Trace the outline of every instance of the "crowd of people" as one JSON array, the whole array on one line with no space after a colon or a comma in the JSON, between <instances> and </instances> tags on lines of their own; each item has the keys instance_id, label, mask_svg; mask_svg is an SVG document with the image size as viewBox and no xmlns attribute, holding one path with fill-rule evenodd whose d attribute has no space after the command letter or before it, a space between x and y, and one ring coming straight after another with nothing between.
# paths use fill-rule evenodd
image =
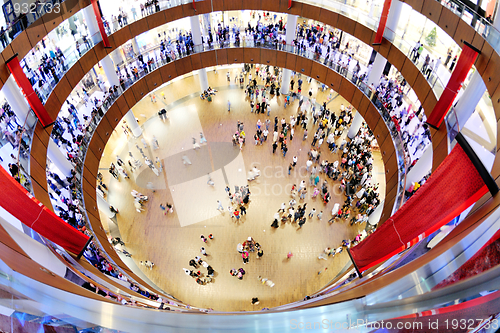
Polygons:
<instances>
[{"instance_id":1,"label":"crowd of people","mask_svg":"<svg viewBox=\"0 0 500 333\"><path fill-rule=\"evenodd\" d=\"M230 217L238 223L242 217L242 216L246 215L246 212L249 205L251 192L248 185L241 186L235 185L234 188L234 193L231 193L230 187L226 184L225 191L228 196L229 204L227 208ZM217 208L222 214L224 211L223 203L219 200L217 200Z\"/></svg>"},{"instance_id":2,"label":"crowd of people","mask_svg":"<svg viewBox=\"0 0 500 333\"><path fill-rule=\"evenodd\" d=\"M329 134L320 125L314 134L311 155L311 177L315 176L309 185L314 186L312 194L320 192L324 203L328 203L329 197L328 185L317 188L317 176L322 173L331 180L339 180L346 196L343 206L332 212L333 218L351 218L351 223L364 222L378 204L377 185L367 185L370 168L369 142L372 135L366 127L351 141L338 145L329 137L337 128ZM425 117L420 109L417 113L409 112L403 103L405 83L383 77L379 85L373 89L376 101L381 101L390 112L407 149L414 149L413 155L424 151L430 142L430 132L423 121L418 121L415 126L409 126L413 119ZM294 42L296 53L312 56L318 61L323 56L326 63L342 73L352 68L358 82L366 79L370 68L363 72L362 66L351 57L349 45L340 53L341 43L340 38L322 28L299 26L298 34ZM59 203L55 207L56 212L71 225L87 233L82 212L82 198L77 193L80 186L79 173L76 167L68 177L59 176L55 171L47 174L50 197ZM223 47L231 40L239 47L241 38L258 46L265 43L281 48L284 43L284 22L280 20L274 24L250 26L245 28L245 35L241 36L238 27L231 32L229 28L220 26L203 41L210 47L214 41ZM80 120L75 107L69 106L70 117L59 118L54 127L53 136L61 148L65 149L68 159L76 166L83 151L82 144L90 124L95 121L93 116L87 116ZM40 64L35 68L25 67L27 77L42 100L47 99L41 91L46 82L53 88L67 68L63 52L57 48L46 53L40 58ZM3 141L12 145L14 150L27 144L23 139L22 130L12 111L4 111L0 116ZM165 40L160 57L165 63L195 51L191 36L179 35L177 40L167 46ZM297 122L305 127L303 138L308 139L307 126L309 120L305 112L284 125L278 134L278 140L274 138L273 143L279 144L285 158L287 151L287 136L292 141ZM99 253L92 243L86 254L100 270L109 275L121 276ZM334 153L339 149L342 153L342 163L320 161L318 151L325 140L329 145L330 151ZM269 106L265 99L266 89L259 89L256 84L247 85L247 92L252 99L254 95L263 96L263 102L257 104L258 113L270 113ZM432 61L428 54L422 61L421 71L429 78L441 64L441 58ZM126 87L125 81L139 78L137 66L129 69L125 65L120 71L123 91ZM141 17L160 11L158 0L152 0L140 5ZM256 126L255 144L262 144L267 141L266 131L270 125L266 122ZM291 220L291 216L300 223L306 214L306 204L298 206L298 220L292 205L287 211L287 218ZM279 75L270 75L265 88L270 89L269 94L279 93ZM147 73L155 69L156 61L151 58L145 61L139 59L142 71ZM117 16L110 20L121 26L128 24L126 11L120 9ZM448 50L445 66L453 70L457 60L457 55L453 56L452 51ZM22 175L14 161L8 167L13 177L22 183ZM310 113L314 123L324 120L324 107ZM129 176L122 164L109 170L114 176ZM411 57L417 63L422 53L422 46L419 42L412 51ZM245 132L239 128L234 142L242 148L245 141ZM84 35L81 43L76 41L76 49L81 57L80 44L87 49L91 47L89 39ZM93 115L102 112L100 107L110 99L105 98L101 101L90 101L94 105ZM408 195L413 194L426 179L411 186ZM128 162L132 172L139 161L132 157ZM154 172L155 164L145 156L145 162ZM346 246L358 242L362 236L358 235L353 241L345 241ZM300 187L295 195L302 197L307 189ZM117 95L117 87L111 87L108 95ZM2 43L5 47L4 31L0 31ZM409 158L410 168L417 160ZM130 289L139 292L138 287L132 284ZM88 95L84 89L83 95L88 103ZM231 217L239 219L232 209ZM303 97L299 92L290 95ZM64 137L63 133L69 133L71 138ZM239 212L240 216L244 214L241 205ZM334 119L325 120L338 124ZM102 189L104 194L105 185L101 182ZM135 21L137 14L132 10ZM347 115L339 116L344 120ZM213 93L208 91L206 97ZM275 129L278 122L275 118Z\"/></svg>"},{"instance_id":3,"label":"crowd of people","mask_svg":"<svg viewBox=\"0 0 500 333\"><path fill-rule=\"evenodd\" d=\"M189 266L193 267L193 269L182 268L185 274L195 279L196 283L203 285L213 282L213 278L215 273L215 271L211 265L210 265L199 256L197 256L189 261ZM198 268L203 267L208 271L206 273L202 273ZM204 242L206 242L206 238L205 240Z\"/></svg>"},{"instance_id":4,"label":"crowd of people","mask_svg":"<svg viewBox=\"0 0 500 333\"><path fill-rule=\"evenodd\" d=\"M355 223L366 222L369 216L380 203L377 191L378 184L371 185L371 176L373 159L371 151L374 143L374 136L366 125L361 126L355 137L351 140L347 141L345 130L349 128L353 118L351 107L345 108L342 104L338 116L327 108L326 103L317 107L310 91L309 98L305 103L302 94L299 104L297 114L290 116L290 123L284 118L280 121L275 116L273 134L273 154L277 145L281 145L285 158L287 140L293 140L292 129L296 127L304 131L303 140L308 139L307 130L313 131L316 126L311 142L311 146L305 166L309 176L310 197L314 199L319 195L324 205L328 204L331 198L331 187L327 179L340 182L339 188L345 196L345 201L341 209L339 204L335 204L332 213L332 221L336 218L351 219L351 225ZM293 184L290 192L291 198L288 207L284 202L274 215L271 227L278 228L281 223L289 222L294 223L298 222L298 229L306 223L307 203L299 204L296 208L297 200L304 201L308 193L308 187L306 181L302 180L299 185ZM328 143L328 148L334 160L322 159L320 149L324 141ZM311 218L316 216L320 221L324 215L322 210L318 212L314 207L307 216ZM298 157L293 156L288 168L288 175L297 165ZM256 137L262 127L259 119L256 126ZM308 116L313 119L312 126L308 126ZM267 120L266 125L268 129L271 121ZM324 177L321 187L317 186ZM298 89L302 84L300 77ZM292 78L291 86L295 83ZM341 154L338 160L337 153Z\"/></svg>"},{"instance_id":5,"label":"crowd of people","mask_svg":"<svg viewBox=\"0 0 500 333\"><path fill-rule=\"evenodd\" d=\"M325 57L334 61L330 64L347 63L348 67L353 67L349 65L352 58L352 49L347 44L343 51L339 52L340 48L340 40L336 34L326 28L313 26L309 27L301 25L298 29L297 37L294 42L296 45L297 50L310 49L316 50L320 56L326 53ZM160 60L164 63L192 52L192 41L191 32L186 33L179 33L175 41L165 38L161 41L160 48ZM118 66L122 89L126 88L127 84L133 75L136 80L140 68L145 74L152 70L156 67L157 57L153 54L138 56L137 62L133 62L123 66ZM269 37L270 38L284 38L280 32L284 32L284 26L281 19L278 23L266 25L260 23L252 28L252 25L244 29L246 34L255 34ZM269 73L269 66L260 72L266 74L266 86L270 87L270 94L276 90L276 94L279 94L279 85L280 79L279 75ZM255 81L249 78L249 83L247 87L247 93L251 96L259 94L264 94L266 93L256 86ZM266 103L264 98L264 102L255 103L260 114L263 111L269 113L270 106ZM223 38L230 35L230 30L227 28L217 30L216 38ZM234 142L242 147L245 140L245 135L238 135L233 142ZM366 78L369 68L366 68L364 75L360 74L360 78ZM287 148L284 144L280 150L286 155ZM418 145L422 150L428 145L418 142ZM213 93L208 91L201 96L207 97ZM291 96L300 97L294 91ZM398 100L398 105L401 104L401 96ZM353 68L359 68L359 62ZM263 141L259 136L259 144ZM286 97L287 102L290 97ZM234 31L239 30L235 27ZM415 115L411 112L411 116Z\"/></svg>"},{"instance_id":6,"label":"crowd of people","mask_svg":"<svg viewBox=\"0 0 500 333\"><path fill-rule=\"evenodd\" d=\"M113 86L108 89L100 81L95 85L105 93L102 99L88 97L90 92L83 89L81 93L81 103L86 105L90 103L93 112L88 116L79 114L72 101L68 100L66 105L69 116L58 118L54 127L53 137L60 147L66 150L68 159L76 164L81 163L82 143L89 133L89 127L96 124L105 111L104 106L110 105L115 98L135 80L139 78L141 72L146 74L155 69L157 65L171 61L195 51L191 34L180 34L175 41L163 39L159 60L152 54L139 55L136 61L117 67L122 87ZM333 152L338 146L329 137L331 133L337 132L344 121L352 118L348 111L338 121L332 120L324 106L317 105L311 95L302 94L300 78L297 91L292 89L290 95L285 97L286 105L292 104L294 98L299 98L299 113L284 124L275 118L274 127L281 128L276 139L273 134L273 152L279 144L284 157L288 151L287 142L292 140L298 125L304 129L302 139L308 139L308 124L310 120L319 125L313 137L315 151L326 141ZM313 52L318 58L325 57L328 65L344 68L353 67L359 75L359 81L365 80L367 72L360 74L363 70L357 61L352 61L352 49L348 45L340 52L340 39L334 33L314 27L301 27L294 43L298 52ZM256 74L265 81L264 87L259 87L253 78L249 78L246 92L251 99L251 110L269 116L271 111L267 98L279 95L281 78L280 69L271 70L270 66L261 66ZM404 80L396 83L394 79L383 78L380 85L374 91L378 92L377 96L390 106L395 118L401 129L407 125L408 120L417 119L421 114L404 113L402 105ZM275 43L277 48L283 45L284 23L281 21L275 24L250 26L245 29L245 40L253 39L255 43ZM57 210L60 215L71 220L73 225L82 228L84 223L79 209L67 208L63 206ZM374 210L370 206L376 204L378 199L369 193L376 193L366 189L356 203L346 197L355 205L364 200L360 205L361 211L366 214ZM61 197L50 193L57 202L67 201L81 202L81 198L73 195L73 189L78 188L78 173L74 172L71 178L72 184L65 183L71 195ZM423 150L428 142L419 140L423 137L428 137L428 130L423 126L419 126L425 130L424 135L416 132L407 134L407 144ZM261 123L254 136L256 145L266 142L271 125L270 120ZM316 166L316 173L324 172L329 178L339 177L340 169L335 169L330 161L320 168ZM214 39L228 42L234 39L237 29L233 31L232 37L228 28L217 29ZM233 142L242 148L245 141L245 133L239 124ZM240 208L231 211L239 211L237 215L231 214L234 218L238 219L247 212ZM132 155L129 164L131 172L138 161ZM322 192L322 201L328 203L330 191ZM146 157L145 161L152 170L158 169L152 161L147 162ZM299 222L304 220L305 209L301 207ZM124 173L115 165L117 173L124 175L128 173L122 165ZM330 125L339 126L331 128L327 125L322 125L325 119ZM346 189L354 185L346 182ZM314 188L311 193L316 193L320 189ZM346 175L341 177L341 181L348 179ZM210 38L206 38L204 43L209 43ZM250 71L250 65L246 65L246 69ZM80 205L71 205L68 207L77 207ZM398 95L391 93L398 90ZM343 217L348 210L343 210ZM212 94L213 89L206 94ZM48 57L49 62L54 60ZM57 188L60 192L60 183ZM319 159L314 163L319 164Z\"/></svg>"},{"instance_id":7,"label":"crowd of people","mask_svg":"<svg viewBox=\"0 0 500 333\"><path fill-rule=\"evenodd\" d=\"M320 60L322 56L326 62L340 72L351 69L361 81L367 77L370 67L364 68L360 63L353 59L359 46L350 47L348 43L342 48L342 41L336 31L326 26L299 24L297 30L296 38L293 42L296 51L306 56ZM267 43L281 49L284 43L285 24L282 18L277 19L276 15L263 13L264 18L262 21L260 13L254 11L253 16L258 15L260 19L254 24L248 23L244 28L219 25L203 37L204 44L208 46L213 40L220 45L225 46L231 42L235 43L236 39L242 39L249 43ZM49 91L54 87L60 77L67 69L65 62L67 55L56 45L46 39L42 39L37 49L41 54L39 62L36 69L25 66L26 73L36 91L44 97L40 86L49 83ZM173 40L165 35L160 44L160 57L163 62L170 61L194 51L192 41L191 32L181 33ZM87 48L91 47L92 43L88 35L85 25L80 24L77 29L71 28L71 32L77 32L74 36L78 35L78 45L83 45ZM428 133L425 129L419 132L416 140L413 135L409 135L408 142L412 142L422 152L428 145ZM141 6L141 16L148 15L158 11L159 7L158 1L148 1ZM434 69L430 72L435 73L441 62L441 58L434 60L423 60L422 71L428 74L430 67ZM150 72L158 61L155 56L150 56L150 60L142 61L138 58L142 71ZM138 68L134 66L131 70L127 70L127 65L120 70L124 90L127 77L136 76ZM116 20L119 26L127 24L127 10L120 6ZM457 58L450 49L447 53L446 60L442 65L452 67ZM409 57L415 57L423 47L419 41ZM135 21L134 6L131 10ZM409 166L414 164L415 160L409 162ZM422 126L423 122L418 122L418 127ZM123 19L119 20L121 14ZM35 55L33 50L31 56ZM411 112L409 116L414 116ZM418 57L414 60L418 61Z\"/></svg>"},{"instance_id":8,"label":"crowd of people","mask_svg":"<svg viewBox=\"0 0 500 333\"><path fill-rule=\"evenodd\" d=\"M262 258L264 254L263 250L260 244L254 240L250 235L243 243L238 243L236 248L238 253L241 255L244 265L250 262L250 253L256 253L256 259L258 260ZM230 275L236 277L240 280L242 280L247 271L240 267L239 269L233 268L230 271ZM273 285L274 287L274 282Z\"/></svg>"}]
</instances>

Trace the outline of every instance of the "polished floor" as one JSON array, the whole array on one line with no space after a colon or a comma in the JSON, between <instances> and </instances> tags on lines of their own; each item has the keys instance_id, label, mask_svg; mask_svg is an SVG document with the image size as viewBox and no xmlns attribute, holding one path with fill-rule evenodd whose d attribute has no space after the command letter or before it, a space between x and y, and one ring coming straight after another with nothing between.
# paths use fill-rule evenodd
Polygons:
<instances>
[{"instance_id":1,"label":"polished floor","mask_svg":"<svg viewBox=\"0 0 500 333\"><path fill-rule=\"evenodd\" d=\"M199 99L200 84L197 75L182 78L156 91L156 103L147 96L132 109L143 130L143 135L137 139L125 135L120 124L112 134L101 160L100 168L109 190L106 200L120 211L112 220L101 210L101 219L106 230L118 228L121 237L136 264L152 282L170 294L190 305L222 311L258 310L265 307L269 308L300 300L316 292L334 278L350 262L346 252L325 260L317 258L326 247L339 247L343 239L354 238L366 225L350 226L347 221L328 223L333 205L344 201L336 183L330 180L332 199L326 207L319 198L311 198L313 187L308 187L308 197L297 204L307 203L307 215L313 207L324 213L322 221L312 217L300 230L296 224L283 224L277 230L270 227L274 214L282 203L291 200L289 190L292 183L299 184L302 179L309 181L305 166L312 137L303 142L303 130L298 128L285 158L280 153L272 154L272 133L263 145L255 145L253 137L257 120L264 122L267 116L251 113L248 100L243 91L234 81L234 76L241 70L235 67L208 73L209 85L219 90L213 102ZM224 189L227 182L231 188L247 184L247 172L254 166L261 170L261 176L248 183L252 194L246 215L239 220L231 219L227 210L230 203ZM216 271L213 281L205 285L198 285L195 280L184 273L183 268L191 269L189 260L199 255L201 246L205 246L208 256L204 258ZM130 153L143 164L135 171L125 167L131 179L114 180L107 171L111 162L116 163L117 154L127 163ZM309 84L304 77L303 93L312 87L318 103L328 100L328 108L338 113L341 104L348 105L341 96L329 91L321 92L315 81ZM264 256L256 260L256 253L251 253L249 263L245 265L236 249L238 243L242 243L250 236L263 247ZM282 96L271 100L271 120L273 125L275 116L287 118L297 112L298 100L285 109ZM379 152L374 152L374 181L380 183L381 200L385 192L385 182L383 166ZM237 121L243 121L246 134L246 143L241 151L230 142L236 128ZM153 162L158 156L164 168L157 177L145 164L136 143ZM133 204L132 190L136 190L149 197L142 212L137 212ZM325 143L321 148L322 159L335 160L339 156L330 153ZM230 275L229 270L242 267L246 273L241 281ZM209 142L201 145L199 149L193 150L193 136L199 141L201 131ZM294 155L298 156L298 165L289 177L286 170ZM164 215L159 205L167 203L174 204L174 212ZM164 123L157 115L158 110L167 106L168 118ZM151 260L155 265L151 270L138 264L142 260ZM272 288L260 282L258 276L272 280L276 284ZM214 234L214 239L204 243L199 237ZM225 213L217 211L217 200L222 201ZM159 141L159 149L155 150L152 143L153 136ZM253 297L259 297L260 305L250 304ZM191 165L183 165L184 155L191 161ZM208 172L215 185L208 186ZM231 112L227 111L227 100L231 101ZM231 82L227 81L226 72L230 70ZM293 252L293 257L287 260L287 252ZM312 121L308 127L310 134L313 130ZM201 266L200 271L205 274L207 270ZM142 138L148 143L145 149Z\"/></svg>"}]
</instances>

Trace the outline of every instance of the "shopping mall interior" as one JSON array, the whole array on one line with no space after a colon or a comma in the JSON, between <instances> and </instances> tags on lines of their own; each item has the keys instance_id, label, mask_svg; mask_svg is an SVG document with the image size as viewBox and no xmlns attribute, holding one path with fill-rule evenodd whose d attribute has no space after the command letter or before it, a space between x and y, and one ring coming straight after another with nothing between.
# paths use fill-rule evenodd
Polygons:
<instances>
[{"instance_id":1,"label":"shopping mall interior","mask_svg":"<svg viewBox=\"0 0 500 333\"><path fill-rule=\"evenodd\" d=\"M0 332L289 332L299 330L323 332L496 332L500 331L500 213L499 204L500 162L496 159L500 111L500 15L497 0L251 0L115 0L5 0L0 18L0 174Z\"/></svg>"}]
</instances>

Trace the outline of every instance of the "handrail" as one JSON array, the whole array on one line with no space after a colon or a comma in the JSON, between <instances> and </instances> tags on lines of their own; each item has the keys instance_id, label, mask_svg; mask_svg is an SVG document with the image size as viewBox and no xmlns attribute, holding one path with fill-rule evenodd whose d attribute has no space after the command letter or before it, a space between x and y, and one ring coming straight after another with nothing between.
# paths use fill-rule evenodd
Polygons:
<instances>
[{"instance_id":1,"label":"handrail","mask_svg":"<svg viewBox=\"0 0 500 333\"><path fill-rule=\"evenodd\" d=\"M399 168L402 169L406 170L407 169L406 164L406 158L402 159L399 159ZM403 200L397 200L395 203L395 207L399 208L403 203ZM405 179L403 179L399 181L400 185L400 187L405 187ZM399 140L401 141L402 139L400 138ZM397 134L400 136L400 133ZM402 164L401 162L402 160ZM81 168L80 169L81 171Z\"/></svg>"},{"instance_id":2,"label":"handrail","mask_svg":"<svg viewBox=\"0 0 500 333\"><path fill-rule=\"evenodd\" d=\"M397 133L396 127L382 101L374 96L376 95L371 96L371 91L365 83L360 81L354 73L347 71L339 72L340 66L337 64L329 64L331 68L356 85L368 98L373 97L377 109L381 114L389 129L392 139L396 144L399 149L396 150L396 155L404 154L404 150L401 136ZM117 93L108 96L103 102L97 113L93 118L91 123L82 143L81 148L83 156L78 157L78 167L83 170L83 162L85 158L91 138L100 121L104 116L114 102L124 91L122 88L128 89L136 82L148 74L141 69L137 78L130 77L127 81L123 82L123 86L118 88ZM269 42L258 42L258 47L269 48L276 50L280 49L287 52L295 53L296 47L287 45L283 46L280 44ZM162 66L167 64L166 60L161 57L157 60L154 56L153 61L155 70ZM197 53L212 49L201 45L196 45L193 51ZM85 212L86 225L89 230L93 230L91 225ZM404 186L398 187L398 196L404 195ZM403 168L398 168L400 172L406 172L404 161L402 164ZM325 62L320 57L313 60L320 62ZM83 190L81 186L82 181L80 180L79 192ZM215 43L213 46L217 49L221 46ZM134 60L139 59L137 54ZM245 40L239 43L245 44ZM230 43L223 46L231 46ZM237 48L239 44L233 46ZM149 49L148 53L153 51ZM403 157L402 161L406 160ZM146 53L140 53L143 55Z\"/></svg>"},{"instance_id":3,"label":"handrail","mask_svg":"<svg viewBox=\"0 0 500 333\"><path fill-rule=\"evenodd\" d=\"M403 167L405 171L406 169L406 159L403 159L403 162L404 166L402 166L402 169ZM399 201L399 207L402 203L402 201L400 200L396 202L396 208L398 203ZM400 167L401 169L401 162L400 164L399 162ZM400 185L401 187L401 183L402 183L400 180ZM398 139L401 141L401 138ZM404 184L404 180L403 179L403 184ZM399 132L398 135L400 136ZM403 186L404 189L404 185Z\"/></svg>"},{"instance_id":4,"label":"handrail","mask_svg":"<svg viewBox=\"0 0 500 333\"><path fill-rule=\"evenodd\" d=\"M376 30L376 22L369 14L363 13L356 7L351 6L340 0L324 0L316 1L301 1L305 3L311 3L325 9L340 13L345 16L370 28L371 29ZM427 80L436 97L439 97L444 89L444 86L440 80L439 81L436 75ZM400 49L403 54L411 51L410 43L394 33L394 39L393 44ZM57 83L52 79L49 78L49 91L38 89L39 96L41 97L42 102L46 102L51 94ZM107 32L110 36L123 28L143 18L158 13L155 11L136 18L136 20L127 18L127 25L122 20L122 25L116 24L119 29ZM74 51L73 52L64 56L68 59L76 60L80 59L83 55L73 55ZM100 41L102 37L93 35L92 38L87 38L87 41L94 44ZM175 7L168 3L164 5L160 1L160 11ZM67 72L74 63L67 63L63 69L63 75ZM186 0L180 0L180 5L184 4ZM331 6L332 2L336 4L335 6ZM438 81L441 85L435 85ZM245 27L239 27L239 29L243 29ZM168 24L169 22L162 25ZM201 0L205 1L209 0Z\"/></svg>"}]
</instances>

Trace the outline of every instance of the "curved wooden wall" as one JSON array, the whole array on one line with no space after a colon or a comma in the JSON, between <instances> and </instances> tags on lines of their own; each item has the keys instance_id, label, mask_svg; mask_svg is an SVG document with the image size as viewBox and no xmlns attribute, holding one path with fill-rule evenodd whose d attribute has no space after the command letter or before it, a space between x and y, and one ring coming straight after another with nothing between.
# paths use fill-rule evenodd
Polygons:
<instances>
[{"instance_id":1,"label":"curved wooden wall","mask_svg":"<svg viewBox=\"0 0 500 333\"><path fill-rule=\"evenodd\" d=\"M77 61L61 79L50 96L45 105L48 112L55 119L62 106L74 87L95 64L117 48L136 36L169 22L188 16L197 15L212 12L210 1L196 2L197 11L195 12L190 4L174 7L143 18L117 31L108 38L112 47L105 49L102 42L96 45ZM275 1L244 1L213 0L213 11L226 10L260 9L264 10L298 15L320 21L333 27L338 28L352 35L370 45L374 38L375 32L351 19L323 8L301 3L295 3L291 10L287 10L288 2L283 0ZM435 96L429 84L423 75L413 63L400 50L384 39L381 45L374 47L382 55L402 73L409 85L413 87L425 110L432 110L437 101ZM47 191L47 185L45 173L46 161L43 156L47 148L48 141L52 128L43 129L37 125L32 147L42 149L36 157L32 152L31 165L31 176L35 195L46 207L51 207ZM434 155L434 170L447 155L447 150L442 150L440 154ZM311 70L312 64L307 68L295 64L288 64L289 68L307 74ZM446 128L433 132L433 142L436 135L441 143L446 136ZM199 61L194 63L194 70L204 67ZM239 62L252 62L250 57L240 58ZM270 57L274 50L263 50L263 54L269 53ZM226 63L223 52L220 64Z\"/></svg>"},{"instance_id":2,"label":"curved wooden wall","mask_svg":"<svg viewBox=\"0 0 500 333\"><path fill-rule=\"evenodd\" d=\"M138 81L121 95L109 109L99 124L89 144L83 170L83 192L87 213L94 232L102 244L109 244L101 224L96 200L96 180L101 156L113 130L118 124L126 113L142 98L165 82L195 70L211 66L246 62L260 64L268 64L302 72L306 75L314 77L328 85L338 92L361 113L372 130L380 146L386 173L386 200L381 219L385 220L390 216L397 192L398 172L396 154L392 139L386 126L378 111L370 101L351 81L344 78L331 69L312 60L289 53L279 51L256 48L236 48L232 49L214 50L188 56L170 63L152 72ZM112 248L109 254L117 264L129 271Z\"/></svg>"}]
</instances>

